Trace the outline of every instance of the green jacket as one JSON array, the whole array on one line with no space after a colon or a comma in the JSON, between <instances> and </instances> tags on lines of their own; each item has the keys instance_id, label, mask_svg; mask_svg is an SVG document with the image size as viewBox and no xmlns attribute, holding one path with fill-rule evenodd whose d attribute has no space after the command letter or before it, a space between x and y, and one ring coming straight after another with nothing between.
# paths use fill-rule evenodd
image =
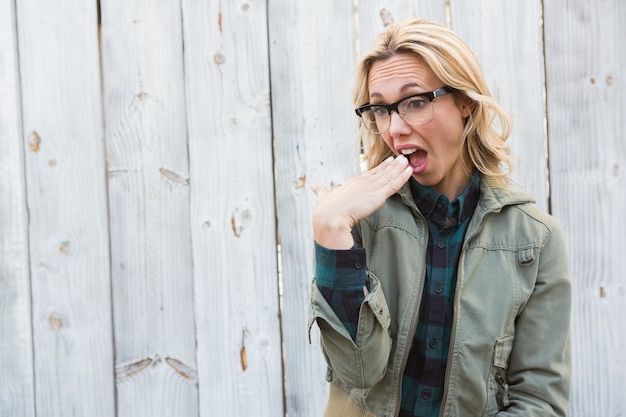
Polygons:
<instances>
[{"instance_id":1,"label":"green jacket","mask_svg":"<svg viewBox=\"0 0 626 417\"><path fill-rule=\"evenodd\" d=\"M467 230L458 266L454 308L454 320L447 364L444 395L440 415L445 417L510 416L540 417L565 416L568 408L570 372L569 328L571 304L571 290L565 241L560 227L554 218L536 208L533 199L524 193L492 188L482 179L480 198ZM316 322L320 330L322 349L328 365L327 379L332 383L325 415L335 417L367 416L394 417L399 411L402 376L415 332L425 275L425 256L428 239L428 228L425 218L419 213L407 184L378 210L355 227L353 233L356 243L366 249L370 292L361 307L356 342L349 334L313 283L309 326Z\"/></svg>"}]
</instances>

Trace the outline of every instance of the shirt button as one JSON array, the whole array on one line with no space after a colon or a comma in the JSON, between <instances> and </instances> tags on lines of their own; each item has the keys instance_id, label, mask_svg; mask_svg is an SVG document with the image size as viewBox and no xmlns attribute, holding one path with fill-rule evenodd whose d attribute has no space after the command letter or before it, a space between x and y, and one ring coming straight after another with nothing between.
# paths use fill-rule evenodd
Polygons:
<instances>
[{"instance_id":1,"label":"shirt button","mask_svg":"<svg viewBox=\"0 0 626 417\"><path fill-rule=\"evenodd\" d=\"M430 343L429 341L429 346L431 349L435 349L437 345L437 340L435 339L431 339Z\"/></svg>"},{"instance_id":2,"label":"shirt button","mask_svg":"<svg viewBox=\"0 0 626 417\"><path fill-rule=\"evenodd\" d=\"M440 200L437 203L437 207L440 208L442 208L444 206L444 202Z\"/></svg>"},{"instance_id":3,"label":"shirt button","mask_svg":"<svg viewBox=\"0 0 626 417\"><path fill-rule=\"evenodd\" d=\"M422 393L422 397L424 400L428 400L429 399L431 394L429 390L423 390Z\"/></svg>"},{"instance_id":4,"label":"shirt button","mask_svg":"<svg viewBox=\"0 0 626 417\"><path fill-rule=\"evenodd\" d=\"M445 247L445 242L442 240L438 240L437 243L437 247L441 249Z\"/></svg>"},{"instance_id":5,"label":"shirt button","mask_svg":"<svg viewBox=\"0 0 626 417\"><path fill-rule=\"evenodd\" d=\"M435 288L435 292L438 294L441 294L443 290L443 288L442 284L436 284Z\"/></svg>"},{"instance_id":6,"label":"shirt button","mask_svg":"<svg viewBox=\"0 0 626 417\"><path fill-rule=\"evenodd\" d=\"M354 268L357 269L361 269L362 265L360 261L355 261L354 264Z\"/></svg>"}]
</instances>

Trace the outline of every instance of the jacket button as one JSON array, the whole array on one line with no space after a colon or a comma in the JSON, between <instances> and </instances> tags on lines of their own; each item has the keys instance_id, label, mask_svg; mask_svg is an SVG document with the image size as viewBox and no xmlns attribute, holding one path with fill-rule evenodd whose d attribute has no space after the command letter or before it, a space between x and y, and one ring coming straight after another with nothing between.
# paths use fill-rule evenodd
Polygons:
<instances>
[{"instance_id":1,"label":"jacket button","mask_svg":"<svg viewBox=\"0 0 626 417\"><path fill-rule=\"evenodd\" d=\"M441 249L445 247L445 242L442 240L438 240L437 243L437 247Z\"/></svg>"},{"instance_id":2,"label":"jacket button","mask_svg":"<svg viewBox=\"0 0 626 417\"><path fill-rule=\"evenodd\" d=\"M361 269L362 265L360 261L355 261L354 264L355 269Z\"/></svg>"},{"instance_id":3,"label":"jacket button","mask_svg":"<svg viewBox=\"0 0 626 417\"><path fill-rule=\"evenodd\" d=\"M423 390L422 393L422 397L424 400L428 400L430 398L431 394L429 390Z\"/></svg>"}]
</instances>

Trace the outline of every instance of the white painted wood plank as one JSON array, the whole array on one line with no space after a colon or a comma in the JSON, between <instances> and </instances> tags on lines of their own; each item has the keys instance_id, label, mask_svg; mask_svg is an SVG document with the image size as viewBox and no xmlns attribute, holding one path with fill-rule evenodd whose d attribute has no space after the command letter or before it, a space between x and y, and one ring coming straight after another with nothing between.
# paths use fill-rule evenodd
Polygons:
<instances>
[{"instance_id":1,"label":"white painted wood plank","mask_svg":"<svg viewBox=\"0 0 626 417\"><path fill-rule=\"evenodd\" d=\"M552 203L554 213L561 220L568 240L574 295L572 331L573 371L570 411L571 417L594 416L618 416L626 410L626 366L623 353L626 349L626 243L626 226L622 218L626 212L626 139L624 135L624 116L626 112L626 54L625 39L626 3L605 0L588 2L579 0L562 3L545 2L546 49Z\"/></svg>"},{"instance_id":2,"label":"white painted wood plank","mask_svg":"<svg viewBox=\"0 0 626 417\"><path fill-rule=\"evenodd\" d=\"M203 2L183 0L186 86L188 107L192 222L198 351L200 416L283 416L283 386L276 244L276 220L272 158L272 118L270 104L266 1L228 2Z\"/></svg>"},{"instance_id":3,"label":"white painted wood plank","mask_svg":"<svg viewBox=\"0 0 626 417\"><path fill-rule=\"evenodd\" d=\"M445 24L447 23L446 4L446 0L357 0L358 4L358 12L360 48L359 55L364 54L369 50L378 34L382 32L389 23L402 21L410 19L419 18L430 19Z\"/></svg>"},{"instance_id":4,"label":"white painted wood plank","mask_svg":"<svg viewBox=\"0 0 626 417\"><path fill-rule=\"evenodd\" d=\"M28 241L28 232L25 187L20 91L15 13L14 1L0 0L0 92L0 177L0 376L0 417L11 417L15 416L34 417L34 395L33 362Z\"/></svg>"},{"instance_id":5,"label":"white painted wood plank","mask_svg":"<svg viewBox=\"0 0 626 417\"><path fill-rule=\"evenodd\" d=\"M542 7L542 0L519 0L504 2L451 0L450 5L452 29L459 34L475 53L481 63L486 79L495 98L513 118L512 133L508 141L514 156L518 158L519 172L514 174L514 178L521 187L536 197L538 207L548 210L548 184L544 82Z\"/></svg>"},{"instance_id":6,"label":"white painted wood plank","mask_svg":"<svg viewBox=\"0 0 626 417\"><path fill-rule=\"evenodd\" d=\"M88 3L78 0L63 0L52 3L28 0L18 2L17 13L23 116L32 289L33 334L35 357L34 365L36 410L39 417L68 417L77 416L114 417L113 353L111 320L110 279L106 191L102 115L98 54L97 12L95 3Z\"/></svg>"},{"instance_id":7,"label":"white painted wood plank","mask_svg":"<svg viewBox=\"0 0 626 417\"><path fill-rule=\"evenodd\" d=\"M352 95L356 66L354 13L351 2L324 1L298 2L269 1L270 50L275 158L280 243L282 251L283 325L285 356L286 404L289 417L320 416L326 403L328 388L325 378L326 368L319 346L319 336L315 326L313 344L308 343L307 326L310 286L313 275L313 240L311 226L311 212L316 198L309 188L312 181L318 181L330 186L341 184L348 176L358 174L358 148L356 135L358 121L352 109Z\"/></svg>"},{"instance_id":8,"label":"white painted wood plank","mask_svg":"<svg viewBox=\"0 0 626 417\"><path fill-rule=\"evenodd\" d=\"M141 0L110 0L102 3L102 45L111 228L112 285L114 311L118 416L147 417L166 415L190 417L199 415L196 370L196 350L190 221L188 157L185 104L181 5L179 1L165 2L149 2Z\"/></svg>"}]
</instances>

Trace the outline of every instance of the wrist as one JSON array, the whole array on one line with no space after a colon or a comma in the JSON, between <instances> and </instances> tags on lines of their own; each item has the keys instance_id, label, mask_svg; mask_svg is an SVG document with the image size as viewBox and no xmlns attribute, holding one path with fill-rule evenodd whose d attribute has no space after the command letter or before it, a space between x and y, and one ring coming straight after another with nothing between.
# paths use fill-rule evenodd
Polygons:
<instances>
[{"instance_id":1,"label":"wrist","mask_svg":"<svg viewBox=\"0 0 626 417\"><path fill-rule=\"evenodd\" d=\"M336 250L344 250L351 249L355 243L351 232L351 226L346 222L340 219L328 221L327 220L323 221L314 215L313 222L313 233L315 242L326 248Z\"/></svg>"}]
</instances>

